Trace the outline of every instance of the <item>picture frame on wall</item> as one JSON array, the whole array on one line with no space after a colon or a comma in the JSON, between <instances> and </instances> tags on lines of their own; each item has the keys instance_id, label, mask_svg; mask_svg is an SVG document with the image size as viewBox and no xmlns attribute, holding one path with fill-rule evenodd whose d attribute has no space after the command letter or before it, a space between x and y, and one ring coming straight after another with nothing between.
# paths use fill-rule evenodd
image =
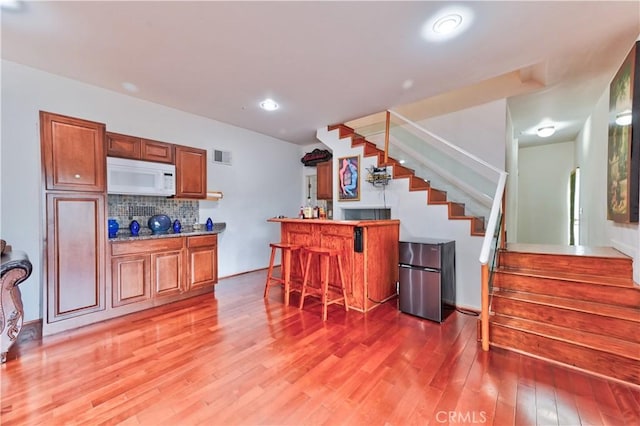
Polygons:
<instances>
[{"instance_id":1,"label":"picture frame on wall","mask_svg":"<svg viewBox=\"0 0 640 426\"><path fill-rule=\"evenodd\" d=\"M360 156L351 156L347 157L342 157L338 159L338 180L339 184L338 191L338 201L356 201L360 200Z\"/></svg>"},{"instance_id":2,"label":"picture frame on wall","mask_svg":"<svg viewBox=\"0 0 640 426\"><path fill-rule=\"evenodd\" d=\"M639 218L639 200L640 154L638 150L640 146L640 40L632 48L610 84L609 122L608 133L607 192L607 219L620 223L637 223Z\"/></svg>"}]
</instances>

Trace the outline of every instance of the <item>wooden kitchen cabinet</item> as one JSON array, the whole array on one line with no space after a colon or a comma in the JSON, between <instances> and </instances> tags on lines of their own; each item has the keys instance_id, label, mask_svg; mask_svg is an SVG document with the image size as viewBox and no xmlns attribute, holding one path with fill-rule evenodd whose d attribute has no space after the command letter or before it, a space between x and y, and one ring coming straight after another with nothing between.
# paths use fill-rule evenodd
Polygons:
<instances>
[{"instance_id":1,"label":"wooden kitchen cabinet","mask_svg":"<svg viewBox=\"0 0 640 426\"><path fill-rule=\"evenodd\" d=\"M184 274L183 270L184 258L184 237L178 237L143 240L111 242L112 289L112 307L118 307L126 304L143 302L157 297L177 295L184 291Z\"/></svg>"},{"instance_id":2,"label":"wooden kitchen cabinet","mask_svg":"<svg viewBox=\"0 0 640 426\"><path fill-rule=\"evenodd\" d=\"M77 317L105 310L105 249L106 245L104 228L106 228L104 194L64 192L50 192L46 194L47 224L47 264L46 295L47 311L45 329L49 324L63 320L76 318L76 325L93 322L90 317L80 321Z\"/></svg>"},{"instance_id":3,"label":"wooden kitchen cabinet","mask_svg":"<svg viewBox=\"0 0 640 426\"><path fill-rule=\"evenodd\" d=\"M202 199L206 198L207 186L207 175L206 150L183 146L175 145L175 152L176 178L176 198L191 198Z\"/></svg>"},{"instance_id":4,"label":"wooden kitchen cabinet","mask_svg":"<svg viewBox=\"0 0 640 426\"><path fill-rule=\"evenodd\" d=\"M106 132L106 150L108 156L164 163L174 163L174 148L173 144L145 139L111 132Z\"/></svg>"},{"instance_id":5,"label":"wooden kitchen cabinet","mask_svg":"<svg viewBox=\"0 0 640 426\"><path fill-rule=\"evenodd\" d=\"M207 287L217 283L218 279L217 256L217 235L209 235L205 236L196 236L187 238L188 257L188 285L190 290L198 288Z\"/></svg>"},{"instance_id":6,"label":"wooden kitchen cabinet","mask_svg":"<svg viewBox=\"0 0 640 426\"><path fill-rule=\"evenodd\" d=\"M106 160L104 144L105 124L40 111L40 122L42 157L45 175L46 190L65 190L89 192L106 192Z\"/></svg>"},{"instance_id":7,"label":"wooden kitchen cabinet","mask_svg":"<svg viewBox=\"0 0 640 426\"><path fill-rule=\"evenodd\" d=\"M149 256L143 255L130 255L132 256L116 257L112 258L112 306L115 307L147 300L151 297L150 290L150 270L151 268Z\"/></svg>"},{"instance_id":8,"label":"wooden kitchen cabinet","mask_svg":"<svg viewBox=\"0 0 640 426\"><path fill-rule=\"evenodd\" d=\"M323 162L316 164L317 178L317 194L316 198L319 200L333 200L333 160Z\"/></svg>"}]
</instances>

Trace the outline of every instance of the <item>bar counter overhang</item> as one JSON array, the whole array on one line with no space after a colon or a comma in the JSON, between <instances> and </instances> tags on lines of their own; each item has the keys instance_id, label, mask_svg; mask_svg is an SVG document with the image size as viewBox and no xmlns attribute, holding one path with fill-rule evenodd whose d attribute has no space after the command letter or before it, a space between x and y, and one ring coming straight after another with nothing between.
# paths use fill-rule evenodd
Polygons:
<instances>
[{"instance_id":1,"label":"bar counter overhang","mask_svg":"<svg viewBox=\"0 0 640 426\"><path fill-rule=\"evenodd\" d=\"M344 269L349 308L365 313L397 295L398 262L399 220L339 220L272 218L267 221L281 224L281 241L304 246L317 246L340 250ZM294 284L302 281L301 268L297 256L292 256L291 279ZM311 276L312 283L319 283L319 265L312 265ZM331 268L330 282L339 282L336 268Z\"/></svg>"}]
</instances>

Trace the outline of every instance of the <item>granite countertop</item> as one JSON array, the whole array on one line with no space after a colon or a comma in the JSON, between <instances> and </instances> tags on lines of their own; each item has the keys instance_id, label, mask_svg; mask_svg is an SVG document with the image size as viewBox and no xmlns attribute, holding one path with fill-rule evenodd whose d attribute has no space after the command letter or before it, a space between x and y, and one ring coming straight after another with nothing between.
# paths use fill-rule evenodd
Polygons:
<instances>
[{"instance_id":1,"label":"granite countertop","mask_svg":"<svg viewBox=\"0 0 640 426\"><path fill-rule=\"evenodd\" d=\"M111 242L126 241L131 241L163 238L182 237L216 234L223 232L226 228L226 222L219 223L214 223L213 230L208 232L202 224L201 229L194 229L194 226L190 225L186 225L182 227L182 231L179 233L174 233L172 229L162 234L152 234L150 229L146 228L140 229L138 236L132 236L128 229L123 229L119 230L116 237L107 239Z\"/></svg>"}]
</instances>

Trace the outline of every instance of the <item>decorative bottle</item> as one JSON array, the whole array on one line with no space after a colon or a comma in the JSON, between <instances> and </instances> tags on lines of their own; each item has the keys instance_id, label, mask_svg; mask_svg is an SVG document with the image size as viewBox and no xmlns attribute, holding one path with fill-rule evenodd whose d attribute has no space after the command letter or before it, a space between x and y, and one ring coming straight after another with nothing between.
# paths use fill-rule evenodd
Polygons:
<instances>
[{"instance_id":1,"label":"decorative bottle","mask_svg":"<svg viewBox=\"0 0 640 426\"><path fill-rule=\"evenodd\" d=\"M119 225L116 219L108 219L108 237L111 238L115 238L119 229Z\"/></svg>"},{"instance_id":2,"label":"decorative bottle","mask_svg":"<svg viewBox=\"0 0 640 426\"><path fill-rule=\"evenodd\" d=\"M213 223L211 218L209 217L206 222L206 230L208 231L212 231L213 229Z\"/></svg>"},{"instance_id":3,"label":"decorative bottle","mask_svg":"<svg viewBox=\"0 0 640 426\"><path fill-rule=\"evenodd\" d=\"M181 224L179 220L177 218L173 223L173 229L174 233L180 233L181 231Z\"/></svg>"},{"instance_id":4,"label":"decorative bottle","mask_svg":"<svg viewBox=\"0 0 640 426\"><path fill-rule=\"evenodd\" d=\"M130 223L129 228L132 236L138 236L139 234L140 226L138 221L134 220Z\"/></svg>"}]
</instances>

